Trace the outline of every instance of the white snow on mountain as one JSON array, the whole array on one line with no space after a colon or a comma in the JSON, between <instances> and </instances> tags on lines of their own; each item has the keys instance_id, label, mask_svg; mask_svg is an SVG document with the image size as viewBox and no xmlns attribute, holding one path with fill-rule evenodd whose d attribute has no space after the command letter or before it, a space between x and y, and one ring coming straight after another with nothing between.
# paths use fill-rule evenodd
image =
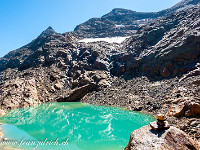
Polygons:
<instances>
[{"instance_id":1,"label":"white snow on mountain","mask_svg":"<svg viewBox=\"0 0 200 150\"><path fill-rule=\"evenodd\" d=\"M122 25L115 25L115 28L124 28L126 26Z\"/></svg>"},{"instance_id":2,"label":"white snow on mountain","mask_svg":"<svg viewBox=\"0 0 200 150\"><path fill-rule=\"evenodd\" d=\"M121 43L126 39L130 37L131 36L126 36L128 37L113 37L99 38L86 38L78 41L80 42L91 43L91 42L104 41L110 43Z\"/></svg>"}]
</instances>

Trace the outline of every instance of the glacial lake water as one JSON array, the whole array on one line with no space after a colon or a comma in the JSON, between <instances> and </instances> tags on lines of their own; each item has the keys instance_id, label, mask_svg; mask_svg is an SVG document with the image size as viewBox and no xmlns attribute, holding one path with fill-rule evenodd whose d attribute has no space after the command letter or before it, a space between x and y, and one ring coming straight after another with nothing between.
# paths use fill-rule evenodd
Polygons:
<instances>
[{"instance_id":1,"label":"glacial lake water","mask_svg":"<svg viewBox=\"0 0 200 150\"><path fill-rule=\"evenodd\" d=\"M9 140L4 142L9 142L11 143L6 143L8 147L13 147L16 149L25 149L32 150L30 149L47 150L123 150L127 144L129 140L130 135L132 131L146 125L150 122L156 120L151 116L136 112L129 111L122 108L114 107L92 105L78 102L71 102L67 103L50 103L42 104L37 106L26 108L16 109L11 111L4 116L0 117L1 127L5 137ZM6 144L2 142L0 146L4 146Z\"/></svg>"}]
</instances>

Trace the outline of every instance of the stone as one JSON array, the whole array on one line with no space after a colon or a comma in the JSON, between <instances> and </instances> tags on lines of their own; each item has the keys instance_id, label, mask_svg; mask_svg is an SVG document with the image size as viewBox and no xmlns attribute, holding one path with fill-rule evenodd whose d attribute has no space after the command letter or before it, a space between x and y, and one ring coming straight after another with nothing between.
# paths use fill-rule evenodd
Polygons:
<instances>
[{"instance_id":1,"label":"stone","mask_svg":"<svg viewBox=\"0 0 200 150\"><path fill-rule=\"evenodd\" d=\"M184 116L185 114L185 103L183 102L178 105L172 105L169 110L168 114L171 116L177 117L180 116Z\"/></svg>"},{"instance_id":2,"label":"stone","mask_svg":"<svg viewBox=\"0 0 200 150\"><path fill-rule=\"evenodd\" d=\"M0 139L2 139L4 134L1 132L0 133Z\"/></svg>"},{"instance_id":3,"label":"stone","mask_svg":"<svg viewBox=\"0 0 200 150\"><path fill-rule=\"evenodd\" d=\"M133 111L140 111L144 108L143 107L139 105L135 107L134 107Z\"/></svg>"},{"instance_id":4,"label":"stone","mask_svg":"<svg viewBox=\"0 0 200 150\"><path fill-rule=\"evenodd\" d=\"M185 101L187 102L183 102L178 105L172 105L169 110L168 114L172 116L177 117L183 116L190 117L200 115L200 104L198 103L193 102L189 101Z\"/></svg>"},{"instance_id":5,"label":"stone","mask_svg":"<svg viewBox=\"0 0 200 150\"><path fill-rule=\"evenodd\" d=\"M74 86L78 86L79 82L77 81L73 81L72 84Z\"/></svg>"},{"instance_id":6,"label":"stone","mask_svg":"<svg viewBox=\"0 0 200 150\"><path fill-rule=\"evenodd\" d=\"M198 125L199 123L200 125L200 121L194 120L196 121L192 121L190 124L190 126L194 127Z\"/></svg>"},{"instance_id":7,"label":"stone","mask_svg":"<svg viewBox=\"0 0 200 150\"><path fill-rule=\"evenodd\" d=\"M164 121L164 123L160 125L160 123L159 125L157 121L153 121L155 122L152 122L149 124L151 128L155 131L160 131L165 130L170 128L170 126L168 122L166 121Z\"/></svg>"},{"instance_id":8,"label":"stone","mask_svg":"<svg viewBox=\"0 0 200 150\"><path fill-rule=\"evenodd\" d=\"M165 119L165 118L164 114L158 114L157 116L157 120L164 121Z\"/></svg>"},{"instance_id":9,"label":"stone","mask_svg":"<svg viewBox=\"0 0 200 150\"><path fill-rule=\"evenodd\" d=\"M97 89L97 86L96 85L91 83L92 84L88 84L74 89L70 92L68 96L64 97L57 98L57 100L55 101L62 102L69 102L80 101L80 99L84 97L87 93L93 91Z\"/></svg>"},{"instance_id":10,"label":"stone","mask_svg":"<svg viewBox=\"0 0 200 150\"><path fill-rule=\"evenodd\" d=\"M185 112L185 116L189 117L194 116L200 115L200 104L192 102L191 104L190 102Z\"/></svg>"},{"instance_id":11,"label":"stone","mask_svg":"<svg viewBox=\"0 0 200 150\"><path fill-rule=\"evenodd\" d=\"M151 129L152 128L148 125L132 132L130 138L129 142L125 149L126 150L179 150L177 149L184 150L199 150L200 148L200 147L199 143L190 138L186 133L177 128L172 126L168 129L163 131L158 132Z\"/></svg>"},{"instance_id":12,"label":"stone","mask_svg":"<svg viewBox=\"0 0 200 150\"><path fill-rule=\"evenodd\" d=\"M160 131L164 130L169 129L170 126L168 122L166 120L165 122L166 118L164 114L157 114L156 118L157 116L157 121L152 122L149 124L151 128L155 131Z\"/></svg>"},{"instance_id":13,"label":"stone","mask_svg":"<svg viewBox=\"0 0 200 150\"><path fill-rule=\"evenodd\" d=\"M193 84L200 85L200 80L196 80L192 82Z\"/></svg>"},{"instance_id":14,"label":"stone","mask_svg":"<svg viewBox=\"0 0 200 150\"><path fill-rule=\"evenodd\" d=\"M103 79L99 81L98 84L100 87L105 87L103 88L108 87L110 86L110 84L107 80Z\"/></svg>"},{"instance_id":15,"label":"stone","mask_svg":"<svg viewBox=\"0 0 200 150\"><path fill-rule=\"evenodd\" d=\"M55 89L59 90L62 89L63 85L61 83L57 83L54 85Z\"/></svg>"},{"instance_id":16,"label":"stone","mask_svg":"<svg viewBox=\"0 0 200 150\"><path fill-rule=\"evenodd\" d=\"M91 83L91 79L87 77L84 77L84 78L80 80L80 84L83 85L90 84Z\"/></svg>"},{"instance_id":17,"label":"stone","mask_svg":"<svg viewBox=\"0 0 200 150\"><path fill-rule=\"evenodd\" d=\"M0 109L0 116L2 116L6 114L5 110Z\"/></svg>"}]
</instances>

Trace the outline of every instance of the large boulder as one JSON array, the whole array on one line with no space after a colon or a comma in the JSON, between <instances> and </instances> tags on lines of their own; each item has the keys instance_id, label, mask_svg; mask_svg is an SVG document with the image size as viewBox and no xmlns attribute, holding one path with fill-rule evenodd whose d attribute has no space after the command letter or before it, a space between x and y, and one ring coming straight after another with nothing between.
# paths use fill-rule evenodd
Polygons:
<instances>
[{"instance_id":1,"label":"large boulder","mask_svg":"<svg viewBox=\"0 0 200 150\"><path fill-rule=\"evenodd\" d=\"M72 90L67 96L63 96L63 94L61 97L57 98L57 100L55 101L62 102L69 102L80 101L80 99L84 97L87 93L93 91L97 89L97 85L96 85L92 83L91 84L83 85L85 86L78 87Z\"/></svg>"},{"instance_id":2,"label":"large boulder","mask_svg":"<svg viewBox=\"0 0 200 150\"><path fill-rule=\"evenodd\" d=\"M126 150L199 150L200 148L200 146L198 142L196 142L192 139L184 132L174 127L170 127L168 130L160 131L162 132L157 132L151 129L152 128L148 125L132 132L130 138L129 142L125 149Z\"/></svg>"},{"instance_id":3,"label":"large boulder","mask_svg":"<svg viewBox=\"0 0 200 150\"><path fill-rule=\"evenodd\" d=\"M184 116L188 117L192 117L195 116L200 115L200 104L196 102L186 101L187 102L183 102L177 105L172 105L169 110L169 114L170 116L179 117Z\"/></svg>"}]
</instances>

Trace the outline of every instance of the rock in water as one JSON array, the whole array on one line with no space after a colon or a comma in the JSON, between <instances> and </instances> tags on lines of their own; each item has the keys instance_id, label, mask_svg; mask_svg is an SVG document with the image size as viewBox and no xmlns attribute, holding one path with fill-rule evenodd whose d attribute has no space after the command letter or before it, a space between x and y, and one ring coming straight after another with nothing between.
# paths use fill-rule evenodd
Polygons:
<instances>
[{"instance_id":1,"label":"rock in water","mask_svg":"<svg viewBox=\"0 0 200 150\"><path fill-rule=\"evenodd\" d=\"M200 146L198 142L196 142L189 137L186 133L182 131L177 128L173 127L171 127L167 130L161 131L162 132L157 132L151 129L152 128L148 125L132 132L130 138L129 142L125 149L126 150L199 150L200 148Z\"/></svg>"}]
</instances>

